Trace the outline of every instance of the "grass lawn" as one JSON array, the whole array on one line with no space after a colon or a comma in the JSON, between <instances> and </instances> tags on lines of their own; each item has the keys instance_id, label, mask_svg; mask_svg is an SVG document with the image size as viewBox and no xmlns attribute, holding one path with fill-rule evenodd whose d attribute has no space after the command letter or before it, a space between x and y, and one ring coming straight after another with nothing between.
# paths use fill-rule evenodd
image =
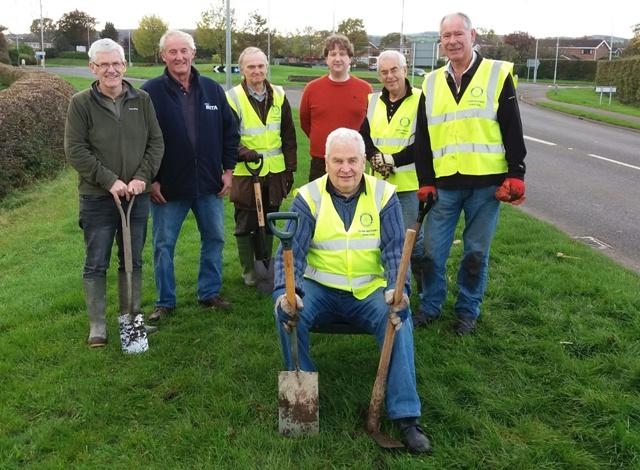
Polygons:
<instances>
[{"instance_id":1,"label":"grass lawn","mask_svg":"<svg viewBox=\"0 0 640 470\"><path fill-rule=\"evenodd\" d=\"M233 235L233 208L227 203L223 295L235 305L232 311L218 314L198 307L195 294L199 239L193 216L187 219L176 250L178 310L150 340L150 352L132 358L121 353L117 338L115 259L109 272L108 312L109 346L91 351L85 344L88 327L82 293L83 241L77 222L78 206L74 172L68 169L55 180L13 195L0 203L0 449L0 468L103 468L356 468L627 469L640 467L640 319L639 276L515 208L504 206L492 251L488 291L477 333L460 339L452 333L455 269L462 253L459 243L452 247L449 276L452 291L442 319L429 328L415 332L416 372L425 428L434 441L434 456L417 458L383 451L364 433L362 413L367 407L379 355L371 336L313 336L312 353L319 369L321 432L316 438L284 439L277 432L277 372L283 368L269 300L242 285ZM149 239L144 254L144 307L149 312L155 299ZM300 134L299 163L296 185L303 184L308 171L307 144Z\"/></svg>"},{"instance_id":2,"label":"grass lawn","mask_svg":"<svg viewBox=\"0 0 640 470\"><path fill-rule=\"evenodd\" d=\"M640 124L636 122L632 122L624 119L620 119L612 116L599 113L598 110L590 111L572 108L561 103L553 102L542 102L542 101L537 104L539 106L572 115L610 124L633 129L640 129Z\"/></svg>"},{"instance_id":3,"label":"grass lawn","mask_svg":"<svg viewBox=\"0 0 640 470\"><path fill-rule=\"evenodd\" d=\"M608 94L603 94L602 103L600 105L600 94L595 92L595 87L588 88L560 88L556 90L547 91L547 97L552 100L560 102L585 106L591 107L597 110L602 110L615 112L633 116L640 116L640 107L620 103L617 99L614 94L612 100L611 106L609 106L609 99Z\"/></svg>"}]
</instances>

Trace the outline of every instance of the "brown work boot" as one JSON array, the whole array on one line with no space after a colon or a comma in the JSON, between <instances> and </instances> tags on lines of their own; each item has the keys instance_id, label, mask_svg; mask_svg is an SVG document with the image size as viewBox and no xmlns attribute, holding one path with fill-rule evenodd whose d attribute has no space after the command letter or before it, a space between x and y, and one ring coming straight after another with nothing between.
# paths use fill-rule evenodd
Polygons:
<instances>
[{"instance_id":1,"label":"brown work boot","mask_svg":"<svg viewBox=\"0 0 640 470\"><path fill-rule=\"evenodd\" d=\"M198 301L200 305L217 310L228 310L231 308L231 304L218 295L218 296L213 297L206 299L202 299Z\"/></svg>"},{"instance_id":2,"label":"brown work boot","mask_svg":"<svg viewBox=\"0 0 640 470\"><path fill-rule=\"evenodd\" d=\"M413 454L432 454L432 449L431 444L417 418L403 418L396 421L399 428L403 435L403 441L409 451Z\"/></svg>"},{"instance_id":3,"label":"brown work boot","mask_svg":"<svg viewBox=\"0 0 640 470\"><path fill-rule=\"evenodd\" d=\"M176 309L173 307L156 306L152 313L148 316L148 321L152 322L156 322L158 321L163 317L167 315L172 313Z\"/></svg>"}]
</instances>

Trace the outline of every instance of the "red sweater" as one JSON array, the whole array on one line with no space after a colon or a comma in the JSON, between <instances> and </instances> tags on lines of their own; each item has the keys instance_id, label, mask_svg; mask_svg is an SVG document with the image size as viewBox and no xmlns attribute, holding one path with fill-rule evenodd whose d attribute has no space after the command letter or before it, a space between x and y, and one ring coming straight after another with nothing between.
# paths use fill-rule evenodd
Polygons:
<instances>
[{"instance_id":1,"label":"red sweater","mask_svg":"<svg viewBox=\"0 0 640 470\"><path fill-rule=\"evenodd\" d=\"M340 127L344 127L359 130L366 115L368 102L368 94L372 93L372 86L365 81L353 76L343 82L337 82L330 80L328 75L314 80L307 84L302 95L299 111L301 127L310 140L310 153L312 157L324 158L326 138L330 132Z\"/></svg>"}]
</instances>

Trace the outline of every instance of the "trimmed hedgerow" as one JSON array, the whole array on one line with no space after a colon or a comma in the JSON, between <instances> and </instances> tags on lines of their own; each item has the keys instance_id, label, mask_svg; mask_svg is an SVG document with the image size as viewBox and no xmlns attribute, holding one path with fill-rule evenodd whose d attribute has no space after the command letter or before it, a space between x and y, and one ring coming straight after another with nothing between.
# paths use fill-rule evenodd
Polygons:
<instances>
[{"instance_id":1,"label":"trimmed hedgerow","mask_svg":"<svg viewBox=\"0 0 640 470\"><path fill-rule=\"evenodd\" d=\"M635 105L640 105L640 56L632 56L634 57L605 62L599 62L596 77L596 85L611 86L617 86L616 95L621 103Z\"/></svg>"},{"instance_id":2,"label":"trimmed hedgerow","mask_svg":"<svg viewBox=\"0 0 640 470\"><path fill-rule=\"evenodd\" d=\"M65 119L69 101L75 90L65 81L48 73L27 71L0 64L0 83L10 86L0 92L0 198L18 188L32 183L38 180L56 176L65 163L63 144Z\"/></svg>"}]
</instances>

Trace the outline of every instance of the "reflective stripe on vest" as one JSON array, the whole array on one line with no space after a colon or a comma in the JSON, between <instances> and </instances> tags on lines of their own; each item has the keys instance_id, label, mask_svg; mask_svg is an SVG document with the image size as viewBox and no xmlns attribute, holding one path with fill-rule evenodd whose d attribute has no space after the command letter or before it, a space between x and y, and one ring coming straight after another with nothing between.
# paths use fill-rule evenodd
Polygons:
<instances>
[{"instance_id":1,"label":"reflective stripe on vest","mask_svg":"<svg viewBox=\"0 0 640 470\"><path fill-rule=\"evenodd\" d=\"M380 212L392 196L395 188L386 182L364 174L366 190L359 195L353 220L347 232L344 228L344 223L336 211L326 187L328 176L326 175L300 188L299 194L305 200L316 221L314 232L307 257L308 264L304 276L326 286L350 292L358 299L365 298L378 288L386 285L380 251Z\"/></svg>"},{"instance_id":2,"label":"reflective stripe on vest","mask_svg":"<svg viewBox=\"0 0 640 470\"><path fill-rule=\"evenodd\" d=\"M420 89L412 88L412 94L404 99L390 121L388 120L386 105L382 100L380 92L369 95L369 101L367 115L370 128L370 134L373 144L384 154L395 154L414 143L416 130L418 104L422 93ZM386 181L397 186L397 192L418 190L418 184L414 163L394 168L394 173L388 177ZM382 178L379 173L373 172L374 176Z\"/></svg>"},{"instance_id":3,"label":"reflective stripe on vest","mask_svg":"<svg viewBox=\"0 0 640 470\"><path fill-rule=\"evenodd\" d=\"M230 105L238 115L240 124L241 145L263 155L264 162L260 177L270 173L279 173L285 171L285 163L282 151L282 144L280 132L281 128L281 115L285 94L283 88L272 84L273 96L273 103L268 112L265 125L261 120L251 104L242 86L239 85L227 91L227 98ZM244 163L236 165L233 176L249 176L250 174ZM250 163L249 165L255 168L258 164Z\"/></svg>"},{"instance_id":4,"label":"reflective stripe on vest","mask_svg":"<svg viewBox=\"0 0 640 470\"><path fill-rule=\"evenodd\" d=\"M497 120L498 100L507 75L512 73L513 63L483 59L458 103L457 104L446 81L446 71L444 67L429 74L422 85L425 95L426 113L436 178L455 174L478 175L499 174L507 171L507 166L501 132Z\"/></svg>"}]
</instances>

